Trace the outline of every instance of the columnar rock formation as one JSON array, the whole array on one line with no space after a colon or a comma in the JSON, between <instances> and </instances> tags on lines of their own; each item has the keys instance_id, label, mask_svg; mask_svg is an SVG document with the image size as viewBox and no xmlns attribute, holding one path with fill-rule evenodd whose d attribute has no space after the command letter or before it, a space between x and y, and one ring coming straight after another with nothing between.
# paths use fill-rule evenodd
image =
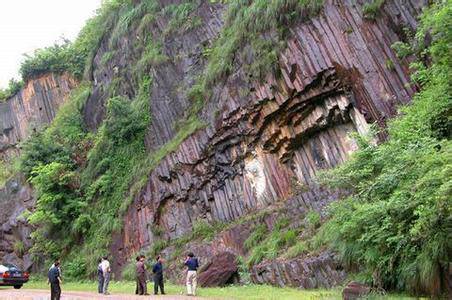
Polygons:
<instances>
[{"instance_id":1,"label":"columnar rock formation","mask_svg":"<svg viewBox=\"0 0 452 300\"><path fill-rule=\"evenodd\" d=\"M318 17L291 28L292 38L287 41L287 49L280 54L280 77L268 76L265 81L254 80L238 66L224 84L215 88L213 96L202 111L209 126L186 139L175 152L166 156L156 169L151 172L145 188L136 196L125 217L123 230L114 244L114 251L119 251L122 258L127 258L140 249L148 247L157 239L152 232L152 226L164 227L164 239L174 239L190 232L195 220L230 222L281 201L291 214L302 217L308 210L322 211L325 205L337 198L336 192L323 190L312 181L320 170L332 167L344 161L356 147L349 135L352 131L367 132L370 123L384 125L387 118L395 115L397 106L409 102L416 89L409 83L408 61L399 61L391 47L392 43L404 38L404 28L415 30L416 18L426 1L386 1L376 21L363 18L362 7L354 1L326 1L325 7ZM191 78L181 74L196 74L197 60L201 58L200 45L215 37L221 26L221 6L202 4L196 13L203 17L203 26L165 43L164 53L182 58L154 68L154 80L152 104L153 122L148 141L150 149L155 148L174 136L176 121L188 106L182 88ZM275 264L267 264L253 275L254 281L305 286L299 281L287 279L271 280L282 272L275 268ZM331 256L319 258L330 269ZM295 260L283 266L311 264ZM251 84L246 83L245 77L251 78Z\"/></svg>"},{"instance_id":2,"label":"columnar rock formation","mask_svg":"<svg viewBox=\"0 0 452 300\"><path fill-rule=\"evenodd\" d=\"M0 160L8 160L20 154L19 143L29 137L32 133L53 120L59 108L68 98L69 93L78 84L73 78L67 75L46 74L38 78L29 80L25 86L15 95L5 102L0 102ZM31 268L32 262L27 250L31 245L30 235L31 229L22 214L27 210L31 210L35 202L32 187L19 175L8 181L4 187L0 187L0 257L5 261L16 263L27 269Z\"/></svg>"},{"instance_id":3,"label":"columnar rock formation","mask_svg":"<svg viewBox=\"0 0 452 300\"><path fill-rule=\"evenodd\" d=\"M212 97L206 100L199 116L207 125L182 142L175 151L165 156L149 174L144 188L135 196L124 217L122 231L115 234L111 249L115 258L113 269L118 273L134 253L150 247L158 240L174 240L190 233L195 223L201 221L230 223L265 210L272 212L262 218L240 222L217 235L211 242L189 242L183 250L193 250L199 255L207 272L219 280L235 281L237 267L233 266L226 272L212 264L212 257L227 253L224 263L228 264L235 257L249 255L243 243L251 233L251 228L260 222L273 229L278 214L285 214L294 225L311 210L323 214L327 204L339 198L341 192L326 190L316 184L315 177L320 171L341 164L357 147L350 133L366 133L373 122L383 127L387 119L395 115L397 106L408 103L417 89L409 82L408 59L399 60L391 47L394 42L407 39L406 32L416 30L416 18L427 0L386 1L375 20L365 19L362 10L363 1L347 0L326 0L321 12L311 20L291 26L286 49L280 53L277 71L262 80L246 72L243 66L246 62L237 57L230 75L212 88ZM143 56L144 49L136 46L143 38L142 31L157 41L163 36L163 54L167 58L148 69L153 81L150 98L152 121L146 136L146 147L151 154L177 136L181 120L187 117L191 104L187 92L204 70L206 59L203 52L218 36L222 28L226 5L202 0L193 13L201 19L201 25L169 36L163 34L169 22L162 14L144 28L131 27L126 35L119 37L113 49L106 33L94 58L90 79L93 83L93 90L84 108L84 120L88 128L96 130L104 118L106 101L114 84L118 95L132 99L137 93L135 70L129 67ZM8 157L19 142L42 124L52 121L56 111L76 82L67 76L48 75L29 82L23 91L5 103L0 104L0 156ZM265 261L251 268L251 278L254 282L312 288L333 286L345 278L345 272L337 262L333 253L321 251L315 255ZM0 251L11 253L15 225L9 219L2 228L1 238L9 242ZM181 280L180 273L173 264L167 271L172 279ZM173 255L177 250L169 246L162 252L167 256ZM12 197L0 195L1 205L8 203ZM160 0L162 6L181 1ZM16 201L21 208L32 201ZM17 216L20 210L13 210L10 215ZM156 227L164 230L156 235ZM28 193L23 192L24 198L30 198ZM213 284L207 278L205 285ZM109 60L103 59L108 52Z\"/></svg>"},{"instance_id":4,"label":"columnar rock formation","mask_svg":"<svg viewBox=\"0 0 452 300\"><path fill-rule=\"evenodd\" d=\"M28 81L25 87L20 90L21 91L5 102L0 102L0 158L6 158L12 154L18 154L17 147L20 142L24 140L33 132L39 129L42 125L47 124L52 121L59 107L67 98L70 92L77 84L73 78L67 75L46 74L34 79Z\"/></svg>"}]
</instances>

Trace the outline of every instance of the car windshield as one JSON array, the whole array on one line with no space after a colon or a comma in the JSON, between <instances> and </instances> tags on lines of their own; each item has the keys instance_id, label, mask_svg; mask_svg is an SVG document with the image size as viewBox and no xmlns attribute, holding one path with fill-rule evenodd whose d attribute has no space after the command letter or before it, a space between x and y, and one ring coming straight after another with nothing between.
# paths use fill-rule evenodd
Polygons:
<instances>
[{"instance_id":1,"label":"car windshield","mask_svg":"<svg viewBox=\"0 0 452 300\"><path fill-rule=\"evenodd\" d=\"M18 267L12 264L8 263L3 263L5 264L1 264L4 266L11 269L18 269Z\"/></svg>"}]
</instances>

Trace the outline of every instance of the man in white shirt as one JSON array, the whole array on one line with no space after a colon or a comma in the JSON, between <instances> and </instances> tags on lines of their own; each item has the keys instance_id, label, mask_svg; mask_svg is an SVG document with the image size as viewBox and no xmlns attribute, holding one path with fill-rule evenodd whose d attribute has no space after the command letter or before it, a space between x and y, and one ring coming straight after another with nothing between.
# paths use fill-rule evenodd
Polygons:
<instances>
[{"instance_id":1,"label":"man in white shirt","mask_svg":"<svg viewBox=\"0 0 452 300\"><path fill-rule=\"evenodd\" d=\"M103 288L103 294L108 295L108 286L110 279L111 270L109 260L108 262L107 256L105 256L102 258L101 267L103 274L104 279Z\"/></svg>"}]
</instances>

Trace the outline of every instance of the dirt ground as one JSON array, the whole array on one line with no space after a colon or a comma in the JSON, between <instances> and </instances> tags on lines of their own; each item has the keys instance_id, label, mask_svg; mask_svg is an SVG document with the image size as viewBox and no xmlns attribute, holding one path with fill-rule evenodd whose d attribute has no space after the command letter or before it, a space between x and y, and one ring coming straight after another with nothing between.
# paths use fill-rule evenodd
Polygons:
<instances>
[{"instance_id":1,"label":"dirt ground","mask_svg":"<svg viewBox=\"0 0 452 300\"><path fill-rule=\"evenodd\" d=\"M64 300L86 300L90 299L95 300L105 299L112 300L137 300L148 299L181 300L197 300L204 299L206 298L192 297L180 295L160 295L140 296L124 294L100 295L96 293L88 292L81 292L63 291L61 299ZM6 288L0 290L0 300L46 300L50 299L50 291L46 290L32 290L22 289L18 290Z\"/></svg>"}]
</instances>

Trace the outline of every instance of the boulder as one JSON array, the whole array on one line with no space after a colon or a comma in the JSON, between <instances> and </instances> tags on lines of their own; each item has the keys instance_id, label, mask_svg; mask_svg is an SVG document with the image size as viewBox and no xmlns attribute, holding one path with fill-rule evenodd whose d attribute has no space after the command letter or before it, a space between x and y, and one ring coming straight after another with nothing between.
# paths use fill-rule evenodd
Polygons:
<instances>
[{"instance_id":1,"label":"boulder","mask_svg":"<svg viewBox=\"0 0 452 300\"><path fill-rule=\"evenodd\" d=\"M357 282L353 281L349 283L348 283L343 290L342 295L344 300L354 299L358 299L362 297L364 297L370 293L371 289L370 287L364 284Z\"/></svg>"},{"instance_id":2,"label":"boulder","mask_svg":"<svg viewBox=\"0 0 452 300\"><path fill-rule=\"evenodd\" d=\"M198 277L198 283L204 287L223 286L230 283L234 283L238 281L238 271L237 258L233 253L229 252L221 252L211 258L211 260L200 270Z\"/></svg>"}]
</instances>

